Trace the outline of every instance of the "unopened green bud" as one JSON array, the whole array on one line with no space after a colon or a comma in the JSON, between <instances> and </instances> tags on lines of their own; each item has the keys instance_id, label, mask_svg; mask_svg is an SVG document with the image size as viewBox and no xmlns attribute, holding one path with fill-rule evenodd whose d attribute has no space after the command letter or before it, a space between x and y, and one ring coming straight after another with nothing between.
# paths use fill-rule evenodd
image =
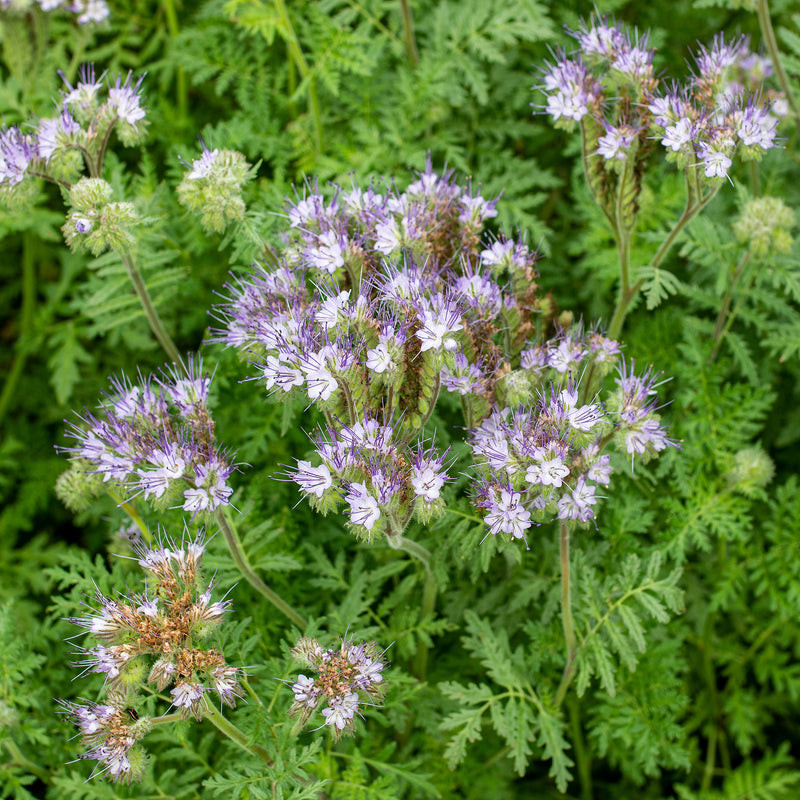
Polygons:
<instances>
[{"instance_id":1,"label":"unopened green bud","mask_svg":"<svg viewBox=\"0 0 800 800\"><path fill-rule=\"evenodd\" d=\"M727 481L730 488L746 496L751 496L767 485L773 477L775 470L773 462L767 453L759 447L753 447L740 450L735 454L733 465L726 475Z\"/></svg>"},{"instance_id":2,"label":"unopened green bud","mask_svg":"<svg viewBox=\"0 0 800 800\"><path fill-rule=\"evenodd\" d=\"M244 217L245 205L241 195L243 186L252 176L254 171L239 152L230 150L204 149L202 156L191 164L191 169L178 186L177 192L180 203L191 211L200 212L202 226L209 231L223 232L231 221L240 220Z\"/></svg>"},{"instance_id":3,"label":"unopened green bud","mask_svg":"<svg viewBox=\"0 0 800 800\"><path fill-rule=\"evenodd\" d=\"M124 782L129 783L134 781L141 782L145 774L147 767L149 758L147 753L143 747L137 743L128 751L126 756L130 766L128 770L122 774L121 778Z\"/></svg>"},{"instance_id":4,"label":"unopened green bud","mask_svg":"<svg viewBox=\"0 0 800 800\"><path fill-rule=\"evenodd\" d=\"M91 211L96 211L110 201L112 194L112 187L107 181L97 178L82 178L69 190L69 202L73 209L86 212Z\"/></svg>"},{"instance_id":5,"label":"unopened green bud","mask_svg":"<svg viewBox=\"0 0 800 800\"><path fill-rule=\"evenodd\" d=\"M790 232L797 224L795 212L780 199L766 196L750 200L745 203L733 227L737 240L746 245L753 256L763 258L773 254L785 254L790 250L794 240Z\"/></svg>"},{"instance_id":6,"label":"unopened green bud","mask_svg":"<svg viewBox=\"0 0 800 800\"><path fill-rule=\"evenodd\" d=\"M309 667L316 665L322 652L322 648L316 639L308 637L302 637L297 640L295 645L289 652L295 660L299 662L302 666Z\"/></svg>"},{"instance_id":7,"label":"unopened green bud","mask_svg":"<svg viewBox=\"0 0 800 800\"><path fill-rule=\"evenodd\" d=\"M506 406L515 407L530 401L532 392L532 387L530 379L523 371L517 370L508 373L499 380L496 386L496 390L501 407Z\"/></svg>"},{"instance_id":8,"label":"unopened green bud","mask_svg":"<svg viewBox=\"0 0 800 800\"><path fill-rule=\"evenodd\" d=\"M80 512L86 510L92 502L102 491L102 477L96 472L88 471L92 468L88 462L81 460L72 461L70 468L61 474L56 482L55 489L57 496L68 509L74 512Z\"/></svg>"}]
</instances>

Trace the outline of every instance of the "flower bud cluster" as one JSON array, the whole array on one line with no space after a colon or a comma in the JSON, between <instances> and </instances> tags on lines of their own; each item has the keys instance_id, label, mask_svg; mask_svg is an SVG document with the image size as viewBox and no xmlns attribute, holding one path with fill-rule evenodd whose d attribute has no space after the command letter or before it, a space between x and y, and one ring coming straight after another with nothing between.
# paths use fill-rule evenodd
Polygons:
<instances>
[{"instance_id":1,"label":"flower bud cluster","mask_svg":"<svg viewBox=\"0 0 800 800\"><path fill-rule=\"evenodd\" d=\"M161 509L176 504L194 514L210 514L221 506L230 504L232 489L227 482L235 467L228 454L216 447L214 424L207 407L211 378L203 373L202 361L198 358L189 362L189 377L175 369L134 383L123 379L111 381L112 389L99 417L87 412L66 434L76 440L76 446L62 449L77 460L77 468L101 475L104 482L118 488L128 497L140 495Z\"/></svg>"},{"instance_id":2,"label":"flower bud cluster","mask_svg":"<svg viewBox=\"0 0 800 800\"><path fill-rule=\"evenodd\" d=\"M102 22L109 16L110 12L106 0L0 0L0 9L17 12L24 12L34 7L40 8L42 12L67 11L77 15L76 20L79 25Z\"/></svg>"},{"instance_id":3,"label":"flower bud cluster","mask_svg":"<svg viewBox=\"0 0 800 800\"><path fill-rule=\"evenodd\" d=\"M104 81L104 76L96 78L93 66L84 66L80 72L80 78L75 87L67 82L68 91L62 91L53 117L30 122L31 133L23 133L17 125L0 129L0 186L7 197L13 197L14 191L27 177L50 179L69 186L80 174L82 156L91 174L95 174L112 130L125 145L135 144L143 138L146 128L145 112L140 91L142 77L134 83L130 73L124 82L118 77L113 84Z\"/></svg>"},{"instance_id":4,"label":"flower bud cluster","mask_svg":"<svg viewBox=\"0 0 800 800\"><path fill-rule=\"evenodd\" d=\"M457 186L449 173L441 177L429 167L403 194L392 188L384 195L354 187L349 193L339 189L330 203L318 194L310 194L290 206L287 244L270 267L255 267L253 273L229 288L233 297L220 311L228 329L217 332L217 340L251 353L270 393L302 393L329 417L352 425L366 416L399 425L404 434L419 431L434 407L442 379L466 369L471 390L487 407L504 358L495 341L506 336L518 351L534 329L541 306L535 291L534 255L520 242L502 240L483 246L478 238L484 221L495 214L494 204Z\"/></svg>"},{"instance_id":5,"label":"flower bud cluster","mask_svg":"<svg viewBox=\"0 0 800 800\"><path fill-rule=\"evenodd\" d=\"M323 650L316 639L304 637L298 640L291 653L296 660L316 673L316 678L300 674L292 687L295 698L289 714L298 717L297 729L304 727L316 709L320 707L326 725L330 728L334 741L343 735L355 733L355 714L360 715L359 704L375 706L382 702L384 694L382 671L390 665L385 659L385 650L380 650L374 642L356 644L343 638L340 648Z\"/></svg>"},{"instance_id":6,"label":"flower bud cluster","mask_svg":"<svg viewBox=\"0 0 800 800\"><path fill-rule=\"evenodd\" d=\"M797 224L796 212L779 198L764 196L746 201L733 225L737 241L746 246L750 253L757 258L766 258L774 254L787 254L795 241L791 233Z\"/></svg>"},{"instance_id":7,"label":"flower bud cluster","mask_svg":"<svg viewBox=\"0 0 800 800\"><path fill-rule=\"evenodd\" d=\"M139 742L149 730L148 720L132 720L127 709L115 705L79 704L58 700L69 718L78 729L82 742L88 749L78 758L98 761L98 770L113 781L127 783L142 779L147 761L146 752Z\"/></svg>"},{"instance_id":8,"label":"flower bud cluster","mask_svg":"<svg viewBox=\"0 0 800 800\"><path fill-rule=\"evenodd\" d=\"M203 151L201 157L187 166L189 170L177 188L178 199L188 210L201 213L201 223L206 231L223 232L231 221L241 220L244 216L245 206L242 196L242 186L253 176L254 171L239 152L230 150L209 149L201 139Z\"/></svg>"},{"instance_id":9,"label":"flower bud cluster","mask_svg":"<svg viewBox=\"0 0 800 800\"><path fill-rule=\"evenodd\" d=\"M69 194L70 207L66 221L62 228L66 243L73 251L86 249L96 256L107 249L123 252L130 251L136 243L132 228L140 222L132 202L110 202L112 190L110 184L101 179L84 177L71 187Z\"/></svg>"},{"instance_id":10,"label":"flower bud cluster","mask_svg":"<svg viewBox=\"0 0 800 800\"><path fill-rule=\"evenodd\" d=\"M198 719L205 713L210 693L232 708L243 695L239 682L242 671L227 665L221 651L205 645L227 613L230 601L211 601L213 584L203 580L199 569L206 545L201 536L191 541L185 540L179 545L166 541L152 548L139 544L135 549L139 564L149 576L145 591L141 594L108 598L98 591L96 598L100 606L84 616L72 618L71 622L87 630L98 644L80 651L82 659L78 664L87 673L104 674L109 704L84 706L64 703L90 749L81 757L100 760L107 774L114 780L139 778L145 757L135 749L136 744L149 730L154 721L143 719L132 725L125 709L138 704L141 687L148 682L160 693L171 686L172 705L187 720L191 715Z\"/></svg>"},{"instance_id":11,"label":"flower bud cluster","mask_svg":"<svg viewBox=\"0 0 800 800\"><path fill-rule=\"evenodd\" d=\"M552 116L557 126L570 129L577 123L581 123L589 152L603 157L591 167L596 192L607 192L608 172L620 172L630 166L636 175L650 151L650 140L658 139L667 150L668 159L676 161L681 169L701 165L706 179L712 182L725 178L736 154L743 159L756 159L775 146L778 115L785 114L785 102L779 95L764 93L762 82L771 72L770 61L750 52L746 36L727 44L720 33L709 48L699 49L694 75L685 86L674 83L664 92L653 70L653 50L647 47L647 36L638 38L621 26L616 26L604 17L595 17L573 34L579 44L576 53L557 52L556 62L545 69L541 90L548 96L544 112Z\"/></svg>"},{"instance_id":12,"label":"flower bud cluster","mask_svg":"<svg viewBox=\"0 0 800 800\"><path fill-rule=\"evenodd\" d=\"M612 470L609 455L603 452L610 443L632 456L638 455L645 461L668 446L677 446L667 437L657 412L654 379L650 369L640 378L623 363L619 368L615 391L611 393L606 403L581 401L580 387L571 380L547 387L534 404L496 410L473 431L471 444L480 478L477 488L477 505L485 509L487 524L492 535L503 533L513 538L526 539L526 532L531 526L554 518L586 524L594 518L598 485L608 486Z\"/></svg>"},{"instance_id":13,"label":"flower bud cluster","mask_svg":"<svg viewBox=\"0 0 800 800\"><path fill-rule=\"evenodd\" d=\"M384 531L388 537L402 533L413 515L426 524L445 510L440 493L447 479L444 463L447 453L437 454L434 448L425 450L421 444L412 446L405 442L396 440L396 430L373 419L366 418L352 426L330 427L316 438L317 454L322 462L317 467L301 459L289 474L316 509L326 514L343 500L347 504L350 526L357 536L369 539L373 532Z\"/></svg>"}]
</instances>

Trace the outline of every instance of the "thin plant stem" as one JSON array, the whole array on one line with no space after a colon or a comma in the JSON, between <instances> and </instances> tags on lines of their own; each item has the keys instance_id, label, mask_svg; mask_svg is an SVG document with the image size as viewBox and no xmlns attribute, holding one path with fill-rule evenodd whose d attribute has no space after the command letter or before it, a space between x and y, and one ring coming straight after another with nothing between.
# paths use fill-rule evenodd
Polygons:
<instances>
[{"instance_id":1,"label":"thin plant stem","mask_svg":"<svg viewBox=\"0 0 800 800\"><path fill-rule=\"evenodd\" d=\"M106 492L113 501L128 514L129 518L134 522L148 544L148 546L151 542L151 535L149 530L144 522L132 504L128 502L109 485L106 485Z\"/></svg>"},{"instance_id":2,"label":"thin plant stem","mask_svg":"<svg viewBox=\"0 0 800 800\"><path fill-rule=\"evenodd\" d=\"M743 254L734 270L729 288L725 292L722 303L717 317L713 334L714 346L708 362L713 363L717 356L724 335L727 331L725 324L729 313L732 300L732 293L744 268L752 255L748 251Z\"/></svg>"},{"instance_id":3,"label":"thin plant stem","mask_svg":"<svg viewBox=\"0 0 800 800\"><path fill-rule=\"evenodd\" d=\"M301 630L307 628L307 621L274 591L267 586L255 572L246 556L234 525L226 509L220 508L217 512L216 517L234 562L239 570L252 587L270 602Z\"/></svg>"},{"instance_id":4,"label":"thin plant stem","mask_svg":"<svg viewBox=\"0 0 800 800\"><path fill-rule=\"evenodd\" d=\"M263 702L247 680L242 676L239 681L248 693L252 698L259 706L263 706Z\"/></svg>"},{"instance_id":5,"label":"thin plant stem","mask_svg":"<svg viewBox=\"0 0 800 800\"><path fill-rule=\"evenodd\" d=\"M178 107L182 120L186 119L188 108L188 95L186 77L183 67L178 67L176 74L177 82L176 92L177 94ZM176 9L175 0L165 0L164 5L167 24L171 36L174 40L180 32L177 13Z\"/></svg>"},{"instance_id":6,"label":"thin plant stem","mask_svg":"<svg viewBox=\"0 0 800 800\"><path fill-rule=\"evenodd\" d=\"M314 126L315 146L316 153L321 153L323 136L322 132L321 111L318 95L316 77L312 74L301 48L298 39L287 10L284 0L273 0L280 19L281 28L291 59L296 66L302 78L309 81L309 94L311 114Z\"/></svg>"},{"instance_id":7,"label":"thin plant stem","mask_svg":"<svg viewBox=\"0 0 800 800\"><path fill-rule=\"evenodd\" d=\"M436 581L430 567L431 552L416 542L401 535L386 536L388 544L394 549L401 550L418 559L424 565L425 575L421 608L421 620L433 613L438 589ZM418 679L424 680L427 666L428 646L422 642L417 649L415 660L415 672Z\"/></svg>"},{"instance_id":8,"label":"thin plant stem","mask_svg":"<svg viewBox=\"0 0 800 800\"><path fill-rule=\"evenodd\" d=\"M34 249L35 243L33 235L29 232L24 232L22 239L22 291L20 320L19 324L20 332L19 344L11 368L7 374L0 397L0 422L5 415L24 370L28 355L26 338L33 333L36 298L36 275Z\"/></svg>"},{"instance_id":9,"label":"thin plant stem","mask_svg":"<svg viewBox=\"0 0 800 800\"><path fill-rule=\"evenodd\" d=\"M419 62L419 55L415 37L413 16L409 0L400 0L401 13L402 17L404 42L407 57L412 66L416 67Z\"/></svg>"},{"instance_id":10,"label":"thin plant stem","mask_svg":"<svg viewBox=\"0 0 800 800\"><path fill-rule=\"evenodd\" d=\"M577 764L581 787L581 800L592 800L593 794L591 776L591 755L586 748L581 728L580 717L580 705L577 698L573 694L568 702L569 719L572 737L571 737Z\"/></svg>"},{"instance_id":11,"label":"thin plant stem","mask_svg":"<svg viewBox=\"0 0 800 800\"><path fill-rule=\"evenodd\" d=\"M762 34L774 68L775 74L791 108L797 125L800 120L800 110L782 63L780 53L771 20L768 0L757 0L757 13Z\"/></svg>"},{"instance_id":12,"label":"thin plant stem","mask_svg":"<svg viewBox=\"0 0 800 800\"><path fill-rule=\"evenodd\" d=\"M267 765L272 766L272 761L267 750L263 747L255 743L250 743L249 738L238 728L228 720L217 710L208 708L203 714L203 718L208 720L221 732L241 747L252 754L257 756Z\"/></svg>"},{"instance_id":13,"label":"thin plant stem","mask_svg":"<svg viewBox=\"0 0 800 800\"><path fill-rule=\"evenodd\" d=\"M715 186L704 195L700 196L687 171L687 197L684 211L662 243L648 266L652 270L659 267L676 242L678 237L690 220L700 213L717 194L720 186ZM620 292L620 296L609 326L608 334L611 339L618 338L621 331L629 308L644 283L644 279L640 278L631 286Z\"/></svg>"},{"instance_id":14,"label":"thin plant stem","mask_svg":"<svg viewBox=\"0 0 800 800\"><path fill-rule=\"evenodd\" d=\"M13 760L11 763L15 765L23 768L43 782L47 784L51 784L51 778L49 774L46 770L30 760L21 752L15 742L9 739L3 742Z\"/></svg>"},{"instance_id":15,"label":"thin plant stem","mask_svg":"<svg viewBox=\"0 0 800 800\"><path fill-rule=\"evenodd\" d=\"M121 258L133 285L136 294L144 311L151 329L156 338L171 360L190 378L188 371L176 346L164 327L160 317L154 306L143 277L134 259L128 253L121 253Z\"/></svg>"},{"instance_id":16,"label":"thin plant stem","mask_svg":"<svg viewBox=\"0 0 800 800\"><path fill-rule=\"evenodd\" d=\"M183 716L181 712L175 712L167 714L156 717L149 718L149 723L154 726L170 723L183 720Z\"/></svg>"},{"instance_id":17,"label":"thin plant stem","mask_svg":"<svg viewBox=\"0 0 800 800\"><path fill-rule=\"evenodd\" d=\"M562 622L567 650L566 662L560 683L554 701L554 705L557 709L562 703L576 670L575 664L577 653L577 641L575 633L571 605L570 564L569 537L570 530L568 524L562 521L560 527L560 556L561 578L561 608Z\"/></svg>"}]
</instances>

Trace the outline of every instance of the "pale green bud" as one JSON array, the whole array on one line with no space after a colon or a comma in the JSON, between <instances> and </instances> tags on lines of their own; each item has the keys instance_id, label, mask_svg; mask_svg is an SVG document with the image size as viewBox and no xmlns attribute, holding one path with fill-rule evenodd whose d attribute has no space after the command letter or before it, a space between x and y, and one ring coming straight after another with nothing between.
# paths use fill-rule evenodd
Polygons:
<instances>
[{"instance_id":1,"label":"pale green bud","mask_svg":"<svg viewBox=\"0 0 800 800\"><path fill-rule=\"evenodd\" d=\"M774 463L766 452L758 446L739 450L734 457L734 463L726 475L727 481L730 488L746 496L751 496L755 494L772 480L775 470Z\"/></svg>"},{"instance_id":2,"label":"pale green bud","mask_svg":"<svg viewBox=\"0 0 800 800\"><path fill-rule=\"evenodd\" d=\"M497 382L496 389L498 400L501 406L508 406L513 407L530 402L533 389L530 379L523 371L519 370L509 372L505 375Z\"/></svg>"},{"instance_id":3,"label":"pale green bud","mask_svg":"<svg viewBox=\"0 0 800 800\"><path fill-rule=\"evenodd\" d=\"M193 162L189 171L177 188L178 199L189 211L200 212L202 226L208 231L223 232L230 222L240 220L244 217L245 205L241 195L243 186L253 175L254 171L239 152L230 150L204 150L201 158Z\"/></svg>"},{"instance_id":4,"label":"pale green bud","mask_svg":"<svg viewBox=\"0 0 800 800\"><path fill-rule=\"evenodd\" d=\"M89 462L81 460L72 461L70 468L61 474L57 480L55 487L56 495L68 509L74 512L80 512L86 510L94 499L102 492L102 478L99 473L88 471L92 468Z\"/></svg>"},{"instance_id":5,"label":"pale green bud","mask_svg":"<svg viewBox=\"0 0 800 800\"><path fill-rule=\"evenodd\" d=\"M773 254L786 254L791 248L794 240L790 232L797 224L795 212L780 199L766 196L750 200L745 203L733 227L737 240L746 245L754 257L763 258Z\"/></svg>"}]
</instances>

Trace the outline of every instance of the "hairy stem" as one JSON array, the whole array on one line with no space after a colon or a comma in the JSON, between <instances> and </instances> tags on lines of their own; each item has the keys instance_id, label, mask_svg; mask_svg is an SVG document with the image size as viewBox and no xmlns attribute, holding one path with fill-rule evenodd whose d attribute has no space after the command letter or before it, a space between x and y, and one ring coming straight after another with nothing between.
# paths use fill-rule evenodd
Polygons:
<instances>
[{"instance_id":1,"label":"hairy stem","mask_svg":"<svg viewBox=\"0 0 800 800\"><path fill-rule=\"evenodd\" d=\"M302 78L309 80L309 90L310 108L314 126L315 146L316 153L320 154L322 146L322 133L321 110L318 95L316 77L312 75L311 71L300 46L299 41L287 10L284 0L273 0L280 19L280 28L292 61L296 66Z\"/></svg>"},{"instance_id":2,"label":"hairy stem","mask_svg":"<svg viewBox=\"0 0 800 800\"><path fill-rule=\"evenodd\" d=\"M287 603L273 590L268 587L254 571L243 550L242 545L232 521L226 509L220 508L217 512L216 517L235 564L244 577L251 585L256 590L288 618L302 631L308 626L305 619Z\"/></svg>"},{"instance_id":3,"label":"hairy stem","mask_svg":"<svg viewBox=\"0 0 800 800\"><path fill-rule=\"evenodd\" d=\"M577 698L573 695L568 702L569 718L573 746L580 778L581 792L581 800L592 800L593 794L591 776L591 755L586 748L580 722L580 705Z\"/></svg>"},{"instance_id":4,"label":"hairy stem","mask_svg":"<svg viewBox=\"0 0 800 800\"><path fill-rule=\"evenodd\" d=\"M424 565L425 575L421 607L421 620L433 613L438 589L435 578L430 568L431 552L416 542L401 535L386 536L390 548L401 550L418 559ZM415 660L415 674L418 679L424 680L426 674L428 650L426 643L421 643L417 650Z\"/></svg>"},{"instance_id":5,"label":"hairy stem","mask_svg":"<svg viewBox=\"0 0 800 800\"><path fill-rule=\"evenodd\" d=\"M800 122L800 111L798 105L782 63L780 53L771 20L768 0L758 0L757 11L761 31L774 68L775 74L791 108L796 122Z\"/></svg>"},{"instance_id":6,"label":"hairy stem","mask_svg":"<svg viewBox=\"0 0 800 800\"><path fill-rule=\"evenodd\" d=\"M221 715L221 713L215 709L207 708L202 717L208 720L222 733L238 745L252 754L257 756L267 765L272 765L272 760L264 747L255 743L250 743L249 738L242 731Z\"/></svg>"},{"instance_id":7,"label":"hairy stem","mask_svg":"<svg viewBox=\"0 0 800 800\"><path fill-rule=\"evenodd\" d=\"M129 518L134 522L141 533L144 539L149 545L151 541L151 537L150 532L146 525L132 503L128 502L109 485L107 483L106 488L106 492L113 501L128 514Z\"/></svg>"},{"instance_id":8,"label":"hairy stem","mask_svg":"<svg viewBox=\"0 0 800 800\"><path fill-rule=\"evenodd\" d=\"M741 275L742 271L748 262L751 256L750 252L748 251L743 254L735 268L731 278L730 286L726 289L720 309L717 317L713 334L714 346L708 362L713 363L716 358L724 335L727 331L725 324L729 313L732 300L732 294Z\"/></svg>"},{"instance_id":9,"label":"hairy stem","mask_svg":"<svg viewBox=\"0 0 800 800\"><path fill-rule=\"evenodd\" d=\"M177 84L176 88L178 108L182 120L186 118L188 110L188 94L186 76L183 67L178 67L176 72ZM175 39L180 32L175 0L165 0L164 5L167 23L171 38Z\"/></svg>"},{"instance_id":10,"label":"hairy stem","mask_svg":"<svg viewBox=\"0 0 800 800\"><path fill-rule=\"evenodd\" d=\"M577 641L574 628L571 605L569 537L570 530L568 524L562 521L560 527L560 555L561 577L561 600L562 622L567 650L567 657L561 681L554 700L554 705L557 709L562 703L576 670L575 664L577 653Z\"/></svg>"},{"instance_id":11,"label":"hairy stem","mask_svg":"<svg viewBox=\"0 0 800 800\"><path fill-rule=\"evenodd\" d=\"M403 27L403 31L406 55L412 66L417 66L419 62L419 55L415 38L413 16L409 0L400 0Z\"/></svg>"},{"instance_id":12,"label":"hairy stem","mask_svg":"<svg viewBox=\"0 0 800 800\"><path fill-rule=\"evenodd\" d=\"M189 374L186 367L176 346L164 327L160 317L154 306L148 290L138 266L133 258L125 253L121 253L121 257L133 285L136 294L144 311L151 329L156 338L171 360L188 376Z\"/></svg>"},{"instance_id":13,"label":"hairy stem","mask_svg":"<svg viewBox=\"0 0 800 800\"><path fill-rule=\"evenodd\" d=\"M698 195L687 171L687 197L684 211L660 246L655 255L648 265L651 270L659 267L676 242L678 237L690 220L703 210L714 197L719 190L719 186L712 187L705 195ZM625 291L621 291L619 299L610 323L608 335L612 338L617 339L623 326L630 305L638 294L644 282L642 278Z\"/></svg>"},{"instance_id":14,"label":"hairy stem","mask_svg":"<svg viewBox=\"0 0 800 800\"><path fill-rule=\"evenodd\" d=\"M35 242L33 235L29 232L24 232L22 239L22 294L18 344L11 368L6 376L0 396L0 423L6 413L23 373L28 354L26 339L33 333L36 296L36 277L34 248Z\"/></svg>"},{"instance_id":15,"label":"hairy stem","mask_svg":"<svg viewBox=\"0 0 800 800\"><path fill-rule=\"evenodd\" d=\"M12 758L12 764L23 768L43 782L47 784L51 784L51 779L50 774L46 770L30 760L23 754L13 740L7 739L4 744Z\"/></svg>"}]
</instances>

